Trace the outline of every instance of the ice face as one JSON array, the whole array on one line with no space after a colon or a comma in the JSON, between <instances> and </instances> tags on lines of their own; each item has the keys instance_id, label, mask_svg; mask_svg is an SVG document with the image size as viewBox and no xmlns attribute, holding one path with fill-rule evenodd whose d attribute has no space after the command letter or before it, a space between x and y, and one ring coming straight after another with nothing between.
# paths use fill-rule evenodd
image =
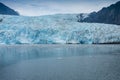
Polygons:
<instances>
[{"instance_id":1,"label":"ice face","mask_svg":"<svg viewBox=\"0 0 120 80\"><path fill-rule=\"evenodd\" d=\"M48 44L59 43L63 44L68 43L77 43L84 44L101 43L107 43L116 42L120 42L120 26L118 25L103 24L95 23L81 23L77 22L77 18L76 15L62 15L58 14L60 15L51 15L36 17L15 16L10 16L0 15L0 19L2 19L2 21L0 23L0 44Z\"/></svg>"}]
</instances>

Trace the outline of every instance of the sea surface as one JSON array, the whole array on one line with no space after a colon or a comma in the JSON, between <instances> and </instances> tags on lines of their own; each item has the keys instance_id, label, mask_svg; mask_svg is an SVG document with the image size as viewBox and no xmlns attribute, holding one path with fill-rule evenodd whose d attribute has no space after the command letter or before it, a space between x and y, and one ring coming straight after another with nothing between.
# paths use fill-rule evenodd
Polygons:
<instances>
[{"instance_id":1,"label":"sea surface","mask_svg":"<svg viewBox=\"0 0 120 80\"><path fill-rule=\"evenodd\" d=\"M79 44L74 45L54 44L52 45L0 45L0 80L120 80L120 45L112 45L114 44L108 45L77 45Z\"/></svg>"}]
</instances>

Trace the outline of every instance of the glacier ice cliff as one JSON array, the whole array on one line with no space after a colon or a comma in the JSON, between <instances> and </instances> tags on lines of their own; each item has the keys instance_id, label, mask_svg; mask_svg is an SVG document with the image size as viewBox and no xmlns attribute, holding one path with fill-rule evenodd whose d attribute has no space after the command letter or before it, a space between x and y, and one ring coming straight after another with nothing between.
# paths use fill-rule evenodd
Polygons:
<instances>
[{"instance_id":1,"label":"glacier ice cliff","mask_svg":"<svg viewBox=\"0 0 120 80\"><path fill-rule=\"evenodd\" d=\"M76 21L78 20L76 16L77 15L72 14L64 15L57 14L55 15L50 15L35 17L17 16L0 15L0 44L48 44L63 43L61 44L70 43L74 43L87 44L91 44L96 43L94 44L101 43L107 43L120 42L120 25L103 24L97 23L80 23Z\"/></svg>"}]
</instances>

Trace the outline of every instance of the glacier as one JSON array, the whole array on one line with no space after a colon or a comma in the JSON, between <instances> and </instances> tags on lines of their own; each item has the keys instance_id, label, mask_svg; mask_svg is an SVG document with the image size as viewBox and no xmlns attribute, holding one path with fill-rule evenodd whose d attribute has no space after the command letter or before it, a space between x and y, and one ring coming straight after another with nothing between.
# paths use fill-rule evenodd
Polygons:
<instances>
[{"instance_id":1,"label":"glacier","mask_svg":"<svg viewBox=\"0 0 120 80\"><path fill-rule=\"evenodd\" d=\"M111 43L120 42L120 25L103 24L97 23L82 23L78 22L78 19L76 14L57 14L55 15L48 15L36 17L19 16L1 15L0 16L0 44L74 44L92 44L107 43Z\"/></svg>"}]
</instances>

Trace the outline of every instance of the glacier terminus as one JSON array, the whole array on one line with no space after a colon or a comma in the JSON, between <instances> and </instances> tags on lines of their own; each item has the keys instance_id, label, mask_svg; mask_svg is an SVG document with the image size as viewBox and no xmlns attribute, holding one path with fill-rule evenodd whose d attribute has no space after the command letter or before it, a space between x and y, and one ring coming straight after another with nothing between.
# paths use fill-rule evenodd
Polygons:
<instances>
[{"instance_id":1,"label":"glacier terminus","mask_svg":"<svg viewBox=\"0 0 120 80\"><path fill-rule=\"evenodd\" d=\"M0 44L77 44L91 44L108 43L119 43L120 41L120 25L116 25L100 23L92 23L78 22L78 18L76 14L56 14L54 15L48 15L36 17L19 16L1 15L0 16Z\"/></svg>"}]
</instances>

